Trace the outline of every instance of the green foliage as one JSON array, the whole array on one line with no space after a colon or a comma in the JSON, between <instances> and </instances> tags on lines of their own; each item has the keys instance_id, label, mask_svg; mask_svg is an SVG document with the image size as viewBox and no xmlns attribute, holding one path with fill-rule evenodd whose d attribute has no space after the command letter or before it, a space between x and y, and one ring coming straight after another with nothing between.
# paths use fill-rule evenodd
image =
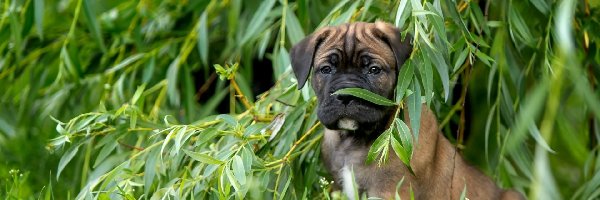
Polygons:
<instances>
[{"instance_id":1,"label":"green foliage","mask_svg":"<svg viewBox=\"0 0 600 200\"><path fill-rule=\"evenodd\" d=\"M319 27L350 22L383 20L414 36L414 49L410 59L400 71L395 101L400 102L411 117L411 124L418 125L421 103L431 106L440 119L443 132L463 153L468 161L477 166L502 186L515 188L533 199L592 199L600 197L600 156L598 145L600 134L600 93L598 87L599 62L600 3L593 1L555 0L503 1L402 0L320 1L231 0L171 1L8 0L0 2L0 195L9 199L78 199L151 198L219 199L240 198L261 199L340 198L339 193L331 193L331 183L318 157L322 129L314 112L316 101L308 86L298 92L290 68L288 48ZM390 147L405 163L409 162L412 148L411 137L418 138L418 129L409 130L402 120L396 120L372 149L386 157ZM275 85L265 92L255 95L253 76L273 70Z\"/></svg>"},{"instance_id":2,"label":"green foliage","mask_svg":"<svg viewBox=\"0 0 600 200\"><path fill-rule=\"evenodd\" d=\"M368 90L360 88L344 88L334 92L332 95L349 95L361 98L375 104L385 106L392 106L396 105L396 103L386 98L372 92Z\"/></svg>"}]
</instances>

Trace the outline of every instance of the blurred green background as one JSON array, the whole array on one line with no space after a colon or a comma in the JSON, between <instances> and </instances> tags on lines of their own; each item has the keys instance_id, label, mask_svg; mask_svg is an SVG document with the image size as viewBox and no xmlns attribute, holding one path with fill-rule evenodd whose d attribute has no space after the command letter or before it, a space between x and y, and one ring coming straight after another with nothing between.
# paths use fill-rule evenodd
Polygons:
<instances>
[{"instance_id":1,"label":"blurred green background","mask_svg":"<svg viewBox=\"0 0 600 200\"><path fill-rule=\"evenodd\" d=\"M600 2L592 0L527 0L523 1L447 0L362 0L358 1L216 0L141 0L129 1L107 0L2 0L0 4L0 197L7 199L140 198L228 199L233 198L330 198L331 184L318 159L321 127L316 123L313 98L308 88L297 92L289 64L289 48L319 27L357 21L386 21L415 36L415 49L409 63L414 69L410 98L424 98L436 113L446 136L461 150L469 162L481 169L503 187L517 189L532 199L600 199L600 158L598 142L600 138L600 90L597 85L600 69Z\"/></svg>"}]
</instances>

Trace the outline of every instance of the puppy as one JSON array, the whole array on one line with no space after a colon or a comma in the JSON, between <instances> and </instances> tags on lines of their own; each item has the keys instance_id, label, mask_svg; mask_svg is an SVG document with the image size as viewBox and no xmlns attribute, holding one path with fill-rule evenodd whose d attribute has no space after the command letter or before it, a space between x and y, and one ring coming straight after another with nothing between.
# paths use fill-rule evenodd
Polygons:
<instances>
[{"instance_id":1,"label":"puppy","mask_svg":"<svg viewBox=\"0 0 600 200\"><path fill-rule=\"evenodd\" d=\"M518 192L501 190L492 180L476 169L467 164L448 140L442 136L436 119L430 109L424 106L421 112L421 120L418 143L415 147L411 162L414 174L409 171L396 156L391 156L385 165L366 164L365 160L370 147L374 141L387 127L390 120L393 116L393 108L380 106L348 95L332 95L335 91L345 88L363 88L392 100L399 70L412 51L412 46L408 39L402 40L399 30L393 26L384 22L368 23L355 23L323 28L308 36L293 47L290 53L293 70L298 82L299 89L303 87L312 71L311 85L318 99L317 116L326 129L322 143L322 157L326 167L333 176L337 186L342 188L351 199L357 198L352 195L352 181L348 173L353 172L359 191L364 192L369 196L391 199L395 196L397 183L404 178L399 194L403 199L409 199L411 187L417 199L458 199L466 186L467 199L524 199ZM405 123L410 121L405 114Z\"/></svg>"}]
</instances>

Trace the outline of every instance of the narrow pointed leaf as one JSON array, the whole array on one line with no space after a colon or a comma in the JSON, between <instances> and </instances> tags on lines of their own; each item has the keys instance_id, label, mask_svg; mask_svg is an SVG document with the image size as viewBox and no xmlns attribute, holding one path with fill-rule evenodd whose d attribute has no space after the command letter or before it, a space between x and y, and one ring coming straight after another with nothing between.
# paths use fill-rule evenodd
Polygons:
<instances>
[{"instance_id":1,"label":"narrow pointed leaf","mask_svg":"<svg viewBox=\"0 0 600 200\"><path fill-rule=\"evenodd\" d=\"M413 67L413 63L409 61L411 63L406 63L401 69L399 73L396 91L396 102L401 102L405 96L407 90L413 78L414 72Z\"/></svg>"},{"instance_id":2,"label":"narrow pointed leaf","mask_svg":"<svg viewBox=\"0 0 600 200\"><path fill-rule=\"evenodd\" d=\"M336 91L331 95L349 95L357 97L368 101L375 104L385 106L393 106L397 104L386 98L372 92L365 89L359 88L345 88Z\"/></svg>"},{"instance_id":3,"label":"narrow pointed leaf","mask_svg":"<svg viewBox=\"0 0 600 200\"><path fill-rule=\"evenodd\" d=\"M413 81L413 89L414 93L408 98L408 106L410 122L411 128L415 139L415 143L417 143L418 139L420 126L421 110L422 103L421 100L421 90L417 80Z\"/></svg>"},{"instance_id":4,"label":"narrow pointed leaf","mask_svg":"<svg viewBox=\"0 0 600 200\"><path fill-rule=\"evenodd\" d=\"M390 132L389 129L388 129L375 140L371 146L367 155L366 165L367 164L369 164L373 162L379 153L384 147L384 146L388 145L389 133Z\"/></svg>"},{"instance_id":5,"label":"narrow pointed leaf","mask_svg":"<svg viewBox=\"0 0 600 200\"><path fill-rule=\"evenodd\" d=\"M200 162L208 164L212 164L219 165L223 164L224 162L206 154L202 153L194 152L187 150L184 149L183 151L189 156L193 159Z\"/></svg>"},{"instance_id":6,"label":"narrow pointed leaf","mask_svg":"<svg viewBox=\"0 0 600 200\"><path fill-rule=\"evenodd\" d=\"M104 52L106 52L106 47L104 43L102 35L100 26L97 21L96 18L92 5L90 5L90 0L82 0L83 2L84 14L86 19L88 23L88 26L93 34L94 38L100 47L100 49Z\"/></svg>"}]
</instances>

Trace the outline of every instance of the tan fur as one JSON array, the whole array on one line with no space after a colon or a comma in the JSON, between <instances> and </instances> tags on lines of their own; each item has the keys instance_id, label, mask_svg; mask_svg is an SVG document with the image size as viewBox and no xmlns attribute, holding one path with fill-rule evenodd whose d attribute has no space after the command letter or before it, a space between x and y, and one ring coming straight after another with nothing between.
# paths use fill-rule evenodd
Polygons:
<instances>
[{"instance_id":1,"label":"tan fur","mask_svg":"<svg viewBox=\"0 0 600 200\"><path fill-rule=\"evenodd\" d=\"M478 170L467 164L453 146L441 133L438 129L437 121L430 109L423 105L418 143L411 161L411 165L415 173L413 176L392 151L387 164L378 167L376 163L366 165L365 161L367 153L371 144L362 144L358 141L354 141L350 138L345 138L345 131L331 130L326 129L322 145L323 158L328 168L335 169L341 164L338 160L343 160L346 165L352 166L358 186L371 196L386 199L393 199L396 191L396 184L404 177L404 183L400 190L401 199L409 199L409 189L411 185L417 199L458 199L466 185L467 189L466 197L473 200L478 199L524 199L520 193L512 190L502 190L488 177ZM410 128L409 117L405 114L405 120ZM331 171L332 175L339 172ZM335 179L339 182L344 180Z\"/></svg>"}]
</instances>

